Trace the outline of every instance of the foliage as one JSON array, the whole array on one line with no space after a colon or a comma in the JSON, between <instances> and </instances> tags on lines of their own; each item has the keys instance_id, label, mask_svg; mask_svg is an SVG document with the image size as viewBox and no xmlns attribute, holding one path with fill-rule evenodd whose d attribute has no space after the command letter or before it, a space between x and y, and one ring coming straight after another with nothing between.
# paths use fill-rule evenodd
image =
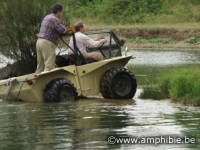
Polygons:
<instances>
[{"instance_id":1,"label":"foliage","mask_svg":"<svg viewBox=\"0 0 200 150\"><path fill-rule=\"evenodd\" d=\"M0 46L1 44L0 54L12 59L17 60L23 61L25 66L33 71L36 63L36 39L37 41L36 35L39 31L40 25L44 16L50 13L53 5L55 2L55 0L31 0L33 1L21 0L15 1L9 0L7 1L1 0L1 24L0 31L1 29L0 42L1 40Z\"/></svg>"},{"instance_id":2,"label":"foliage","mask_svg":"<svg viewBox=\"0 0 200 150\"><path fill-rule=\"evenodd\" d=\"M64 5L65 11L65 22L69 22L69 16L74 22L87 20L87 22L91 22L95 25L100 23L113 24L118 24L145 23L160 22L158 23L185 22L196 22L200 21L200 4L199 0L128 0L66 0L41 0L31 0L33 1L23 0L14 1L10 0L0 0L1 4L0 11L0 24L1 22L0 31L0 54L15 60L26 61L28 60L34 64L26 63L27 67L34 67L36 55L35 47L36 41L36 34L38 33L41 22L45 15L49 14L54 3L60 3ZM155 39L145 40L138 38L132 40L138 43L145 42L153 43L170 44L176 42L171 40L161 40ZM187 40L190 43L199 43L199 39L193 38Z\"/></svg>"},{"instance_id":3,"label":"foliage","mask_svg":"<svg viewBox=\"0 0 200 150\"><path fill-rule=\"evenodd\" d=\"M167 74L161 74L159 78L157 79L156 86L157 94L161 94L160 95L161 98L165 98L169 97L173 99L176 102L180 102L184 104L198 106L200 106L200 70L198 69L181 69L174 71L170 72ZM150 91L147 87L146 89L145 87L143 95L146 95L145 98L155 98L155 89Z\"/></svg>"},{"instance_id":4,"label":"foliage","mask_svg":"<svg viewBox=\"0 0 200 150\"><path fill-rule=\"evenodd\" d=\"M199 10L200 8L200 4L199 0L189 0L191 1L185 0L75 0L77 1L71 0L58 0L65 5L66 11L71 17L72 20L76 21L81 20L85 20L88 22L102 22L112 24L120 23L124 24L131 23L142 23L157 22L161 23L178 22L185 22L192 21L190 22L200 21L200 14Z\"/></svg>"},{"instance_id":5,"label":"foliage","mask_svg":"<svg viewBox=\"0 0 200 150\"><path fill-rule=\"evenodd\" d=\"M149 88L145 88L145 90L141 93L140 98L145 99L151 99L158 100L166 98L168 97L165 97L165 95L163 95L163 94L158 88L154 87L147 87Z\"/></svg>"}]
</instances>

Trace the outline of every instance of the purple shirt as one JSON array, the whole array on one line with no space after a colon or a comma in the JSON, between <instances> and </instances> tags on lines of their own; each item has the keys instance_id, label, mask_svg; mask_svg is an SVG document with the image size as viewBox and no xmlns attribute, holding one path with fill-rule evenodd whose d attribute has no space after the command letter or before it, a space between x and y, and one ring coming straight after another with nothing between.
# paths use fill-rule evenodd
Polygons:
<instances>
[{"instance_id":1,"label":"purple shirt","mask_svg":"<svg viewBox=\"0 0 200 150\"><path fill-rule=\"evenodd\" d=\"M51 41L55 43L56 43L59 37L59 35L64 33L65 29L65 28L61 23L59 19L55 16L56 15L52 13L52 14L47 15L43 20L41 26L39 34L37 34L38 39L39 38L43 38Z\"/></svg>"}]
</instances>

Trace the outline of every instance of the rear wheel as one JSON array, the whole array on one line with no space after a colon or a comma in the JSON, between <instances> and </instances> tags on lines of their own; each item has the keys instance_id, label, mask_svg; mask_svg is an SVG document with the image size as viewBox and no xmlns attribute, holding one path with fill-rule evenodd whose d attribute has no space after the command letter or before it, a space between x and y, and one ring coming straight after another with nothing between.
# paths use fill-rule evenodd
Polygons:
<instances>
[{"instance_id":1,"label":"rear wheel","mask_svg":"<svg viewBox=\"0 0 200 150\"><path fill-rule=\"evenodd\" d=\"M101 80L100 87L101 92L103 97L105 98L120 99L132 99L134 96L136 92L137 86L137 82L134 75L128 69L124 68L112 68L105 73Z\"/></svg>"},{"instance_id":2,"label":"rear wheel","mask_svg":"<svg viewBox=\"0 0 200 150\"><path fill-rule=\"evenodd\" d=\"M55 79L50 82L49 83L46 87L44 91L44 101L47 102L60 102L69 101L73 101L78 99L78 94L75 87L74 86L70 81L65 79L59 78L60 79Z\"/></svg>"}]
</instances>

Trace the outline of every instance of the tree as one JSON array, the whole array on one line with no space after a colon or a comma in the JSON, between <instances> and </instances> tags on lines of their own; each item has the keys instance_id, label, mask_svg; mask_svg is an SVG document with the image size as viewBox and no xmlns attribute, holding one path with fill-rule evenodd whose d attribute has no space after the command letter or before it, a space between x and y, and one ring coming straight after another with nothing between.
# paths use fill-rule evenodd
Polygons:
<instances>
[{"instance_id":1,"label":"tree","mask_svg":"<svg viewBox=\"0 0 200 150\"><path fill-rule=\"evenodd\" d=\"M1 30L0 39L0 55L3 55L16 61L21 61L25 65L27 65L23 67L27 69L31 72L35 71L36 61L36 42L37 38L36 35L39 31L40 25L44 16L50 13L51 13L52 6L56 3L56 0L16 0L18 1L12 0L0 0L1 4L0 15L1 19L0 24L1 22L0 32Z\"/></svg>"}]
</instances>

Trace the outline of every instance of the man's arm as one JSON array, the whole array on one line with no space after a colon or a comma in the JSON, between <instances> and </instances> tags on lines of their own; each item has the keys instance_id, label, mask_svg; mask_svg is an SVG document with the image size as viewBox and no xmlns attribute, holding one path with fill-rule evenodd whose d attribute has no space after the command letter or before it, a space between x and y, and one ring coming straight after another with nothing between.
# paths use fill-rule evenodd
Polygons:
<instances>
[{"instance_id":1,"label":"man's arm","mask_svg":"<svg viewBox=\"0 0 200 150\"><path fill-rule=\"evenodd\" d=\"M83 36L84 42L87 46L93 47L97 47L101 45L106 43L108 41L104 39L100 40L97 41L90 38L86 35Z\"/></svg>"},{"instance_id":2,"label":"man's arm","mask_svg":"<svg viewBox=\"0 0 200 150\"><path fill-rule=\"evenodd\" d=\"M55 19L54 24L55 22L55 28L60 34L64 34L68 31L67 30L64 26L65 25L62 25L59 19Z\"/></svg>"}]
</instances>

